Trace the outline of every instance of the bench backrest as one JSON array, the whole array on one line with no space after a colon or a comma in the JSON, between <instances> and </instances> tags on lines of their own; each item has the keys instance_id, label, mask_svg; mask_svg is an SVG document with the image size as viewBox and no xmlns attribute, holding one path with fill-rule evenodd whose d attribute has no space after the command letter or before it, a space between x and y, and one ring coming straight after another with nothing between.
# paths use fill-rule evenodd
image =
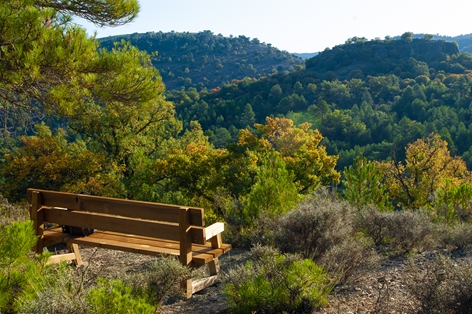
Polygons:
<instances>
[{"instance_id":1,"label":"bench backrest","mask_svg":"<svg viewBox=\"0 0 472 314\"><path fill-rule=\"evenodd\" d=\"M66 225L152 237L170 240L182 241L183 237L194 243L205 244L207 237L204 225L204 214L202 208L120 199L34 189L27 189L28 200L31 205L31 219L34 220L38 235L42 234L44 222L54 223L60 225Z\"/></svg>"}]
</instances>

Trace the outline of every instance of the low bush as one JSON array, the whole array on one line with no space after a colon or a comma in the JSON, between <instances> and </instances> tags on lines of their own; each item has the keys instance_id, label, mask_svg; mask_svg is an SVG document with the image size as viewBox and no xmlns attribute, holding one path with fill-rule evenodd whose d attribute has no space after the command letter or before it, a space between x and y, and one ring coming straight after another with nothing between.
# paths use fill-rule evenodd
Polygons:
<instances>
[{"instance_id":1,"label":"low bush","mask_svg":"<svg viewBox=\"0 0 472 314\"><path fill-rule=\"evenodd\" d=\"M472 227L470 223L458 223L453 225L444 224L440 225L438 229L438 235L442 244L447 247L451 247L457 250L464 250L472 245Z\"/></svg>"},{"instance_id":2,"label":"low bush","mask_svg":"<svg viewBox=\"0 0 472 314\"><path fill-rule=\"evenodd\" d=\"M357 210L347 202L339 199L335 196L323 191L314 196L306 199L299 204L296 208L280 218L278 222L279 226L274 234L274 241L276 246L283 252L295 253L302 254L304 258L318 259L334 246L341 243L346 239L354 236L355 232L353 228L354 214Z\"/></svg>"},{"instance_id":3,"label":"low bush","mask_svg":"<svg viewBox=\"0 0 472 314\"><path fill-rule=\"evenodd\" d=\"M155 304L159 305L166 301L169 297L183 297L183 291L180 285L182 281L191 277L191 272L189 268L182 265L175 257L167 256L153 262L145 272L129 276L125 281L128 285L132 287L135 294L144 296Z\"/></svg>"},{"instance_id":4,"label":"low bush","mask_svg":"<svg viewBox=\"0 0 472 314\"><path fill-rule=\"evenodd\" d=\"M418 265L411 263L409 270L410 278L406 283L407 288L419 303L421 307L420 313L442 313L446 314L463 313L472 313L472 273L470 265L462 265L448 258L441 255L437 255L432 259L424 262Z\"/></svg>"},{"instance_id":5,"label":"low bush","mask_svg":"<svg viewBox=\"0 0 472 314\"><path fill-rule=\"evenodd\" d=\"M46 284L48 278L44 276L47 272L49 268L45 264L49 254L38 255L35 259L30 258L28 254L32 247L36 244L37 238L33 230L32 221L14 222L10 225L0 227L0 312L13 312L20 302L27 299L36 297L36 291L39 291Z\"/></svg>"},{"instance_id":6,"label":"low bush","mask_svg":"<svg viewBox=\"0 0 472 314\"><path fill-rule=\"evenodd\" d=\"M333 278L337 278L339 282L345 282L350 278L375 265L378 257L369 238L357 234L353 223L357 209L348 203L325 191L320 192L302 202L292 211L280 217L266 218L258 222L260 232L253 235L253 238L266 245L275 245L283 252L300 254L305 258L312 259L330 273Z\"/></svg>"},{"instance_id":7,"label":"low bush","mask_svg":"<svg viewBox=\"0 0 472 314\"><path fill-rule=\"evenodd\" d=\"M295 255L283 255L277 250L270 247L256 247L252 249L253 261L249 261L246 265L230 270L224 279L224 292L230 304L231 312L236 313L295 313L310 313L315 308L327 303L329 294L333 286L332 282L325 271L309 259L302 259Z\"/></svg>"},{"instance_id":8,"label":"low bush","mask_svg":"<svg viewBox=\"0 0 472 314\"><path fill-rule=\"evenodd\" d=\"M8 200L0 196L0 227L9 225L17 221L25 221L29 219L28 208L26 204L22 205L17 204L15 205L9 203Z\"/></svg>"},{"instance_id":9,"label":"low bush","mask_svg":"<svg viewBox=\"0 0 472 314\"><path fill-rule=\"evenodd\" d=\"M428 215L418 211L410 211L410 210L390 212L381 212L374 208L369 208L359 212L359 215L356 221L356 228L372 238L373 242L377 247L402 253L408 253L414 250L422 250L428 248L432 243L432 238L434 229L432 221Z\"/></svg>"},{"instance_id":10,"label":"low bush","mask_svg":"<svg viewBox=\"0 0 472 314\"><path fill-rule=\"evenodd\" d=\"M44 313L53 314L78 314L87 313L88 305L85 291L82 286L80 281L74 276L75 272L64 263L57 265L48 273L47 277L55 279L44 286L39 290L34 298L23 299L18 303L17 312L24 313L40 314Z\"/></svg>"},{"instance_id":11,"label":"low bush","mask_svg":"<svg viewBox=\"0 0 472 314\"><path fill-rule=\"evenodd\" d=\"M350 280L359 278L368 271L377 266L380 259L378 255L373 248L373 243L369 239L362 236L352 237L347 238L342 242L331 247L317 262L317 263L330 273L331 276L336 278L338 283L344 283Z\"/></svg>"},{"instance_id":12,"label":"low bush","mask_svg":"<svg viewBox=\"0 0 472 314\"><path fill-rule=\"evenodd\" d=\"M97 287L90 289L87 295L87 299L89 304L88 313L95 314L117 314L140 313L155 313L156 309L154 305L148 303L146 299L135 295L132 292L132 288L125 285L122 281L116 280L109 280L102 278L98 278L98 282Z\"/></svg>"}]
</instances>

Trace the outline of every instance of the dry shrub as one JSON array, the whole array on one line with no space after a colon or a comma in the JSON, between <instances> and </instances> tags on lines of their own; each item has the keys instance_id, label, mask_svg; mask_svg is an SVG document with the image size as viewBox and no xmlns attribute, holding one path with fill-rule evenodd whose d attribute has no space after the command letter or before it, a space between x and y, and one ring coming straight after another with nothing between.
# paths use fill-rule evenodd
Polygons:
<instances>
[{"instance_id":1,"label":"dry shrub","mask_svg":"<svg viewBox=\"0 0 472 314\"><path fill-rule=\"evenodd\" d=\"M407 289L417 300L421 307L420 313L441 313L445 314L462 313L472 313L472 273L470 265L459 264L455 261L441 255L437 255L431 260L426 261L420 265L410 264L409 271L411 275L410 279L406 283Z\"/></svg>"},{"instance_id":2,"label":"dry shrub","mask_svg":"<svg viewBox=\"0 0 472 314\"><path fill-rule=\"evenodd\" d=\"M4 226L9 225L16 221L24 221L29 219L29 215L28 208L27 204L16 204L14 205L9 203L7 199L1 196L0 197L0 226Z\"/></svg>"},{"instance_id":3,"label":"dry shrub","mask_svg":"<svg viewBox=\"0 0 472 314\"><path fill-rule=\"evenodd\" d=\"M369 208L360 212L357 221L357 228L371 238L376 246L380 248L384 248L400 252L410 252L414 250L422 250L430 247L432 243L433 229L433 223L428 215L418 211L409 211L381 212L374 208Z\"/></svg>"},{"instance_id":4,"label":"dry shrub","mask_svg":"<svg viewBox=\"0 0 472 314\"><path fill-rule=\"evenodd\" d=\"M444 224L439 227L438 233L440 240L442 244L449 247L453 247L458 250L464 250L472 245L472 225L469 223L457 223L459 224L448 225Z\"/></svg>"},{"instance_id":5,"label":"dry shrub","mask_svg":"<svg viewBox=\"0 0 472 314\"><path fill-rule=\"evenodd\" d=\"M362 238L357 239L351 236L344 241L334 246L327 251L318 262L320 266L321 266L331 274L338 277L338 283L344 283L350 280L354 280L359 278L368 271L375 267L380 260L373 247L372 243L368 239Z\"/></svg>"},{"instance_id":6,"label":"dry shrub","mask_svg":"<svg viewBox=\"0 0 472 314\"><path fill-rule=\"evenodd\" d=\"M48 284L41 289L34 298L28 298L20 300L17 311L20 313L31 313L68 314L81 314L87 312L88 304L86 297L86 291L83 289L81 280L79 280L80 274L76 271L63 264L53 268L48 275Z\"/></svg>"},{"instance_id":7,"label":"dry shrub","mask_svg":"<svg viewBox=\"0 0 472 314\"><path fill-rule=\"evenodd\" d=\"M375 265L378 259L371 242L364 237L357 235L354 226L354 218L357 210L347 202L339 199L335 196L323 191L297 205L297 208L276 220L265 221L261 222L261 230L265 230L259 238L263 244L274 244L284 252L300 254L305 258L312 259L329 272L331 276L337 278L339 282L345 282L350 278Z\"/></svg>"},{"instance_id":8,"label":"dry shrub","mask_svg":"<svg viewBox=\"0 0 472 314\"><path fill-rule=\"evenodd\" d=\"M180 285L182 281L191 277L191 272L189 268L184 266L174 257L170 256L166 256L152 263L146 271L139 273L130 275L124 280L128 285L132 287L134 292L139 295L143 295L157 304L161 304L171 297L183 297L183 291Z\"/></svg>"},{"instance_id":9,"label":"dry shrub","mask_svg":"<svg viewBox=\"0 0 472 314\"><path fill-rule=\"evenodd\" d=\"M355 232L353 228L354 214L356 210L348 202L338 199L337 197L326 192L321 192L314 196L303 201L293 210L282 217L279 221L279 227L275 233L275 244L284 252L298 253L303 255L305 258L318 259L334 246L341 243L346 239L353 236Z\"/></svg>"}]
</instances>

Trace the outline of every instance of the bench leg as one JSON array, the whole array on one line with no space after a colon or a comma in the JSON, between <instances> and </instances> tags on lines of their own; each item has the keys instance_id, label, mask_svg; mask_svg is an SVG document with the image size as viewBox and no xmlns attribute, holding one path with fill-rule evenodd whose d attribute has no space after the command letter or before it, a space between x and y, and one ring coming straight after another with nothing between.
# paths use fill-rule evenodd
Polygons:
<instances>
[{"instance_id":1,"label":"bench leg","mask_svg":"<svg viewBox=\"0 0 472 314\"><path fill-rule=\"evenodd\" d=\"M214 258L213 261L212 261L208 263L210 274L211 276L220 274L219 273L220 268L219 265L218 258Z\"/></svg>"},{"instance_id":2,"label":"bench leg","mask_svg":"<svg viewBox=\"0 0 472 314\"><path fill-rule=\"evenodd\" d=\"M192 297L193 291L192 279L186 279L181 282L181 286L184 291L186 298L188 299Z\"/></svg>"},{"instance_id":3,"label":"bench leg","mask_svg":"<svg viewBox=\"0 0 472 314\"><path fill-rule=\"evenodd\" d=\"M75 257L74 261L75 261L76 266L78 266L82 265L83 262L81 256L78 246L78 244L72 243L68 243L68 246L71 252L74 253Z\"/></svg>"}]
</instances>

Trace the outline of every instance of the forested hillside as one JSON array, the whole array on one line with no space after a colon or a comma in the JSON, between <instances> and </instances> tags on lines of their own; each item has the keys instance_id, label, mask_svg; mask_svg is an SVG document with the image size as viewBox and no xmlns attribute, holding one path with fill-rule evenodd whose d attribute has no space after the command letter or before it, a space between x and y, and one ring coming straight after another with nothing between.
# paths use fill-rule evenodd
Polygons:
<instances>
[{"instance_id":1,"label":"forested hillside","mask_svg":"<svg viewBox=\"0 0 472 314\"><path fill-rule=\"evenodd\" d=\"M101 43L74 22L76 16L100 26L115 26L131 22L138 16L139 4L137 0L95 0L73 1L12 0L0 2L0 117L3 125L0 141L0 313L155 313L168 300L177 300L183 284L191 277L187 258L154 259L150 264L129 253L96 262L104 247L139 253L150 238L133 237L133 248L106 243L86 257L89 267L46 263L58 247L41 248L57 242L43 238L49 215L41 207L49 203L65 223L80 228L94 222L77 219L83 209L81 200L42 202L49 197L35 194L27 205L26 189L34 188L179 205L180 238L175 236L176 223L163 225L172 237L166 252L188 257L193 228L191 215L184 215L190 206L204 207L205 226L224 221L224 238L235 246L253 248L246 265L229 265L224 283L213 288L227 300L226 310L232 313L312 313L331 302L330 294L362 290L362 302L341 301L345 304L363 305L367 294L376 298L374 307L362 308L362 312L412 312L467 313L472 306L472 274L470 265L447 258L472 246L472 97L472 55L459 52L456 45L426 37L416 40L410 32L400 38L368 41L357 37L307 60L305 69L301 60L247 37L227 38L209 32L176 34L153 33L124 36L147 52L124 41L114 44L115 37ZM373 269L385 270L397 256L410 266L407 281L399 282L397 274L373 273L362 287L357 280ZM222 242L217 235L194 254L213 262L209 272L214 272L218 262L209 253ZM125 210L109 199L95 216L115 226L109 215ZM154 232L158 225L135 212L130 224L141 223ZM391 291L396 290L410 303L395 300ZM342 305L330 304L328 308L339 314ZM39 240L38 254L28 254ZM151 38L165 39L161 48ZM406 257L424 260L417 268L414 260ZM169 80L164 82L155 64ZM178 219L172 211L161 214ZM126 269L134 258L138 264Z\"/></svg>"},{"instance_id":2,"label":"forested hillside","mask_svg":"<svg viewBox=\"0 0 472 314\"><path fill-rule=\"evenodd\" d=\"M283 116L293 119L296 123L309 122L323 134L329 154L339 154L338 170L351 164L354 157L363 154L372 159L381 160L391 157L392 151L397 150L396 155L400 159L405 155L402 149L408 143L434 132L439 133L449 144L450 150L464 159L472 168L472 131L471 80L472 58L471 54L459 52L455 44L427 39L413 39L412 34L408 33L400 40L379 40L369 41L354 39L343 45L336 46L306 61L306 69L286 74L279 73L256 80L248 78L222 86L221 90L199 91L191 88L185 91L171 91L167 98L175 103L178 117L187 125L192 120L198 120L214 144L219 148L237 140L238 130L264 121L266 116Z\"/></svg>"},{"instance_id":3,"label":"forested hillside","mask_svg":"<svg viewBox=\"0 0 472 314\"><path fill-rule=\"evenodd\" d=\"M435 35L427 35L430 36L434 36L433 38L436 40L444 40L448 42L456 42L459 46L459 51L462 52L467 52L472 53L472 34L468 34L456 36L445 36L437 34ZM424 34L415 34L414 37L419 39L424 37L426 35Z\"/></svg>"},{"instance_id":4,"label":"forested hillside","mask_svg":"<svg viewBox=\"0 0 472 314\"><path fill-rule=\"evenodd\" d=\"M220 34L215 36L210 30L197 33L159 32L151 32L143 34L136 33L131 35L115 36L100 39L101 46L109 49L113 47L114 42L125 40L142 50L152 53L157 52L152 58L152 63L159 71L168 90L177 89L181 87L214 88L237 79L241 79L245 77L257 77L283 71L293 71L296 66L303 65L303 60L287 52L278 49L268 44L260 42L257 38L251 39L244 36L232 37L225 37Z\"/></svg>"}]
</instances>

